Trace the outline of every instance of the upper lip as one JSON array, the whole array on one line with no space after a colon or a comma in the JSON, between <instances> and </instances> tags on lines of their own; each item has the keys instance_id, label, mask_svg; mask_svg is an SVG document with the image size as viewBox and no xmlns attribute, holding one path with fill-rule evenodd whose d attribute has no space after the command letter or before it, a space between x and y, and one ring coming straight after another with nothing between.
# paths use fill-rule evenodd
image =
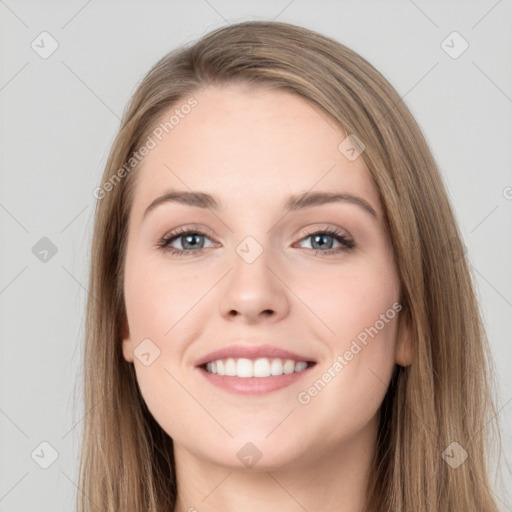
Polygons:
<instances>
[{"instance_id":1,"label":"upper lip","mask_svg":"<svg viewBox=\"0 0 512 512\"><path fill-rule=\"evenodd\" d=\"M202 357L195 362L195 366L200 366L213 361L231 358L245 358L249 359L266 358L290 359L296 362L302 361L309 362L315 362L311 358L267 344L255 345L234 344L214 351Z\"/></svg>"}]
</instances>

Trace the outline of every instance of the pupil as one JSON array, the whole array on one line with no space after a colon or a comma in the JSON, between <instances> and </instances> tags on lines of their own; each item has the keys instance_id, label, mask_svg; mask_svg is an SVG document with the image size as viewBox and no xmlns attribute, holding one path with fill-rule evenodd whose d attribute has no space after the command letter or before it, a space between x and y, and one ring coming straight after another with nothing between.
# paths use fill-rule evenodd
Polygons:
<instances>
[{"instance_id":1,"label":"pupil","mask_svg":"<svg viewBox=\"0 0 512 512\"><path fill-rule=\"evenodd\" d=\"M189 234L191 235L187 235L183 238L185 238L186 242L184 245L185 248L187 244L188 244L191 239L195 239L193 238L200 236L197 234ZM195 242L191 242L192 246L193 249L194 247L198 245L193 243Z\"/></svg>"},{"instance_id":2,"label":"pupil","mask_svg":"<svg viewBox=\"0 0 512 512\"><path fill-rule=\"evenodd\" d=\"M327 238L333 238L329 235L314 235L314 245L319 240ZM320 243L320 247L327 245L329 249L330 248L332 247L332 240L331 243Z\"/></svg>"}]
</instances>

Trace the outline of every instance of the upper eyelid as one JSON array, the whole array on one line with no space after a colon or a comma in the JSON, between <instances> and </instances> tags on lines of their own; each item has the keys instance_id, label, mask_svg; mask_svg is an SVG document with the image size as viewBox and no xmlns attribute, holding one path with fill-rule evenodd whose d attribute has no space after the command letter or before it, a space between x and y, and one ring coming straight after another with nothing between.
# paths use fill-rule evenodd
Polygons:
<instances>
[{"instance_id":1,"label":"upper eyelid","mask_svg":"<svg viewBox=\"0 0 512 512\"><path fill-rule=\"evenodd\" d=\"M353 238L349 231L344 228L328 226L324 226L323 228L319 227L320 228L304 228L299 234L300 238L310 236L316 233L321 233L325 231L329 232L330 231L334 231L339 232L338 235L347 235L351 239Z\"/></svg>"}]
</instances>

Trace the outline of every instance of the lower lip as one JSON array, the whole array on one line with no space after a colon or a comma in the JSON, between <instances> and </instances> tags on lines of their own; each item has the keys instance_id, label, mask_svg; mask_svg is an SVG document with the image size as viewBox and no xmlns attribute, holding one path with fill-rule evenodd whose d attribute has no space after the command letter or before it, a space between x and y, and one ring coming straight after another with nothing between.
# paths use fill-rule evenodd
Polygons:
<instances>
[{"instance_id":1,"label":"lower lip","mask_svg":"<svg viewBox=\"0 0 512 512\"><path fill-rule=\"evenodd\" d=\"M233 376L224 376L208 372L202 368L198 368L199 370L210 383L222 389L233 393L246 395L255 394L262 394L278 390L286 387L298 381L306 375L316 365L312 365L302 371L290 374L284 374L279 376L259 377L252 377L244 378Z\"/></svg>"}]
</instances>

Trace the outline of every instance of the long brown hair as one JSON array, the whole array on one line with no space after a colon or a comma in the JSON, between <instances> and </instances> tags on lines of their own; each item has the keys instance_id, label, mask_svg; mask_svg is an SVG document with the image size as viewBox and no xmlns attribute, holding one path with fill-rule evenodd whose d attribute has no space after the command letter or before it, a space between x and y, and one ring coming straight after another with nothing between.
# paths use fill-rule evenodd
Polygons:
<instances>
[{"instance_id":1,"label":"long brown hair","mask_svg":"<svg viewBox=\"0 0 512 512\"><path fill-rule=\"evenodd\" d=\"M251 21L217 29L196 42L169 53L154 66L139 85L123 117L122 124L111 149L100 187L95 191L96 203L87 310L84 369L85 421L81 456L78 506L80 512L97 510L113 512L126 511L162 512L174 509L177 490L172 441L150 414L139 391L133 366L125 361L120 348L125 319L123 280L128 220L138 165L134 159L161 117L173 106L189 101L193 94L210 84L239 82L296 93L316 105L348 132L365 143L363 157L381 199L401 281L403 314L412 334L414 361L409 367L397 366L380 412L380 424L366 510L385 512L498 512L488 483L488 422L496 416L491 398L491 358L461 239L438 168L418 125L393 87L370 63L344 45L304 28L279 22ZM455 456L460 463L465 452L469 457L457 467L449 460Z\"/></svg>"}]
</instances>

